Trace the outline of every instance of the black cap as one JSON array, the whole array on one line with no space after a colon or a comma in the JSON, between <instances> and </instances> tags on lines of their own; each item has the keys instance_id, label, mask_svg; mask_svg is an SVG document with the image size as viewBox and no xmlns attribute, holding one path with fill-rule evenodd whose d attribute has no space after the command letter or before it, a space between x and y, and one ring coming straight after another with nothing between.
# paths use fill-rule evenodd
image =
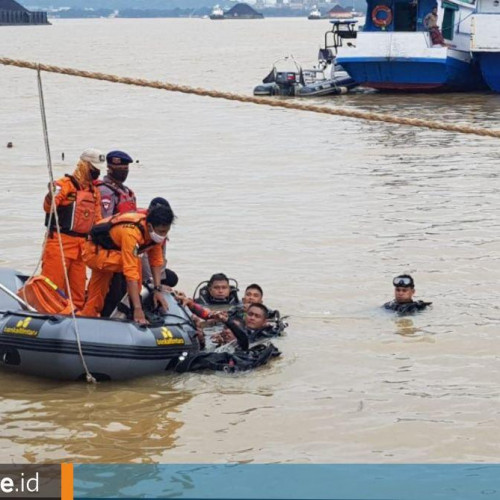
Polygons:
<instances>
[{"instance_id":1,"label":"black cap","mask_svg":"<svg viewBox=\"0 0 500 500\"><path fill-rule=\"evenodd\" d=\"M170 204L165 198L161 197L156 197L151 200L151 201L148 208L150 210L155 207L160 205L168 207L170 207Z\"/></svg>"}]
</instances>

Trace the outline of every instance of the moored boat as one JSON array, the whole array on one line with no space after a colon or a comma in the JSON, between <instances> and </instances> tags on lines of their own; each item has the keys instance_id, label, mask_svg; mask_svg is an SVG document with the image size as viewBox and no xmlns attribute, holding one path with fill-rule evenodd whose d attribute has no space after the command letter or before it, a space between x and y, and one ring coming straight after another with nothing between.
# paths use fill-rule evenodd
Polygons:
<instances>
[{"instance_id":1,"label":"moored boat","mask_svg":"<svg viewBox=\"0 0 500 500\"><path fill-rule=\"evenodd\" d=\"M478 60L482 75L486 83L490 89L496 92L500 92L500 33L499 29L500 23L500 6L498 0L478 0L476 12L472 17L471 22L471 51Z\"/></svg>"},{"instance_id":2,"label":"moored boat","mask_svg":"<svg viewBox=\"0 0 500 500\"><path fill-rule=\"evenodd\" d=\"M477 90L485 87L477 62L472 55L470 50L471 18L476 6L457 0L440 0L437 13L440 32L444 43L434 44L430 33L424 24L424 19L432 10L435 5L434 0L424 0L411 2L396 0L367 0L368 8L363 32L359 33L355 43L347 44L339 48L338 61L348 72L359 85L381 90L398 91L454 91Z\"/></svg>"},{"instance_id":3,"label":"moored boat","mask_svg":"<svg viewBox=\"0 0 500 500\"><path fill-rule=\"evenodd\" d=\"M344 69L334 63L325 64L325 66L311 69L303 69L297 64L295 68L291 67L288 69L278 68L278 64L288 60L288 57L273 64L273 69L269 75L263 80L263 83L255 87L253 93L257 96L281 96L304 97L315 97L344 94L357 85Z\"/></svg>"},{"instance_id":4,"label":"moored boat","mask_svg":"<svg viewBox=\"0 0 500 500\"><path fill-rule=\"evenodd\" d=\"M253 93L258 96L273 96L316 97L345 94L358 85L342 66L337 63L336 56L337 49L342 45L344 39L355 39L357 34L356 26L357 20L335 20L333 29L325 32L324 45L319 51L317 65L311 69L303 69L291 55L274 62L271 72L263 79L262 84L255 87Z\"/></svg>"}]
</instances>

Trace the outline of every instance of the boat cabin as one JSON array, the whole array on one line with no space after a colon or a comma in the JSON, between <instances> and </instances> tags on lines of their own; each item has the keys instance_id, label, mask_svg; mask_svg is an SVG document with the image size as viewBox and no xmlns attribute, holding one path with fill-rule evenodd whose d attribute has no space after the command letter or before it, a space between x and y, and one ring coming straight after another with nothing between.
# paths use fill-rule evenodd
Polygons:
<instances>
[{"instance_id":1,"label":"boat cabin","mask_svg":"<svg viewBox=\"0 0 500 500\"><path fill-rule=\"evenodd\" d=\"M452 40L456 23L460 21L458 14L460 8L460 4L474 5L475 0L458 2L443 0L436 2L436 0L367 0L368 8L367 6L366 22L363 31L374 32L379 31L402 32L419 32L426 31L424 24L424 18L431 12L434 7L438 6L438 24L441 29L444 38L448 40Z\"/></svg>"},{"instance_id":2,"label":"boat cabin","mask_svg":"<svg viewBox=\"0 0 500 500\"><path fill-rule=\"evenodd\" d=\"M332 59L337 52L338 48L343 46L343 39L355 39L357 36L357 20L333 19L329 21L332 25L332 28L325 33L324 45L324 49L320 49L319 60L325 60ZM347 45L350 46L351 42L347 42ZM334 52L331 51L332 48Z\"/></svg>"}]
</instances>

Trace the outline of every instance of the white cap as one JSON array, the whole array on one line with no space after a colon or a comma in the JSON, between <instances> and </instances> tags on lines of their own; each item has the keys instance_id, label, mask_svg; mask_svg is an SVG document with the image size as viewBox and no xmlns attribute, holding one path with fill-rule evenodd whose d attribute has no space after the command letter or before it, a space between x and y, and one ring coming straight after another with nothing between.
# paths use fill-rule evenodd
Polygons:
<instances>
[{"instance_id":1,"label":"white cap","mask_svg":"<svg viewBox=\"0 0 500 500\"><path fill-rule=\"evenodd\" d=\"M96 168L100 168L106 166L106 158L102 151L93 148L89 148L84 151L80 156L80 160L86 161L92 164Z\"/></svg>"}]
</instances>

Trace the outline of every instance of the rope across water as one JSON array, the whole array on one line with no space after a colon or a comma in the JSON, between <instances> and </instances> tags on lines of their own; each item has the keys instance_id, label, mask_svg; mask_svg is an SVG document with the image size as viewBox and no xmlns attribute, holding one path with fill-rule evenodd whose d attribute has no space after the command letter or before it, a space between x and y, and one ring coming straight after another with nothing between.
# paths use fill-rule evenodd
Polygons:
<instances>
[{"instance_id":1,"label":"rope across water","mask_svg":"<svg viewBox=\"0 0 500 500\"><path fill-rule=\"evenodd\" d=\"M461 124L452 124L424 119L401 117L386 114L306 104L271 98L249 96L220 91L199 88L158 81L152 81L143 79L119 76L97 72L92 72L70 68L0 57L0 64L67 75L104 81L157 89L241 102L294 110L298 110L336 116L403 125L488 137L500 138L500 130L492 130Z\"/></svg>"}]
</instances>

